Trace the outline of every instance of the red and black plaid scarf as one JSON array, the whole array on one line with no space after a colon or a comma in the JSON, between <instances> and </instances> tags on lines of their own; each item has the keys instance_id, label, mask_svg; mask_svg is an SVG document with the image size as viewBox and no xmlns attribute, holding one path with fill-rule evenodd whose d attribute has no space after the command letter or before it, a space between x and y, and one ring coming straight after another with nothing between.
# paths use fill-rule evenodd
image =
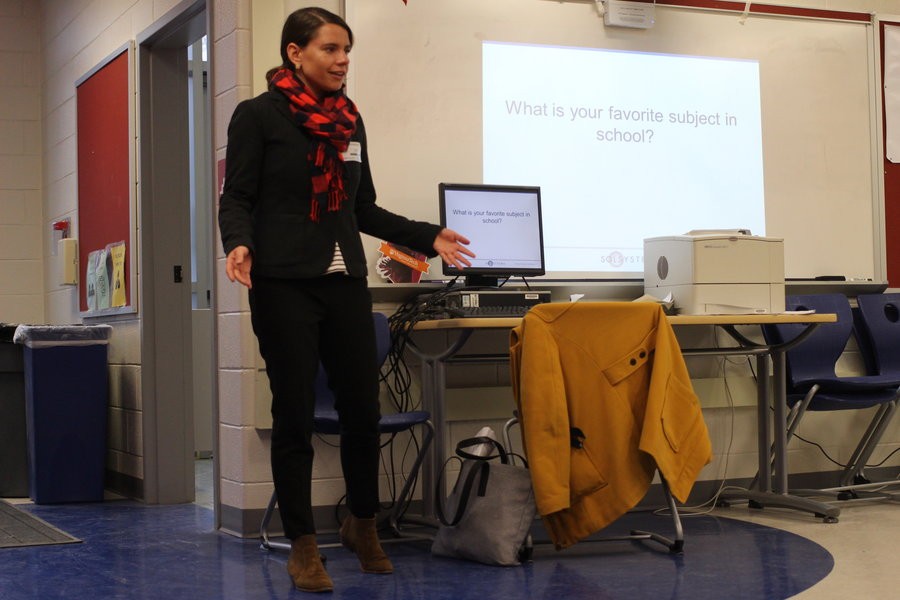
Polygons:
<instances>
[{"instance_id":1,"label":"red and black plaid scarf","mask_svg":"<svg viewBox=\"0 0 900 600\"><path fill-rule=\"evenodd\" d=\"M319 100L303 82L289 69L281 68L269 80L269 87L282 93L288 98L290 109L298 125L313 137L314 144L309 156L312 167L312 193L310 219L316 223L319 219L320 206L325 203L328 211L338 211L347 195L343 186L344 163L342 154L347 150L351 137L355 131L359 114L355 105L342 91Z\"/></svg>"}]
</instances>

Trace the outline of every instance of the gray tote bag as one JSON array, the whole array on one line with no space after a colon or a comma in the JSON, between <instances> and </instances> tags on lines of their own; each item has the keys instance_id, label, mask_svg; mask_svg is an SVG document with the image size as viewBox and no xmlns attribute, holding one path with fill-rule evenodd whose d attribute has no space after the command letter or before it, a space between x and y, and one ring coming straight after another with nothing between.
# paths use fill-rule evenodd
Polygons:
<instances>
[{"instance_id":1,"label":"gray tote bag","mask_svg":"<svg viewBox=\"0 0 900 600\"><path fill-rule=\"evenodd\" d=\"M435 509L441 524L432 546L432 554L476 561L488 565L515 566L530 558L532 550L530 530L536 514L533 490L528 469L510 463L508 454L500 443L489 437L475 437L460 441L456 451L463 460L459 475L452 491L444 503L441 498L442 492L439 486L435 502ZM471 454L465 450L480 444L490 444L498 453L485 456Z\"/></svg>"}]
</instances>

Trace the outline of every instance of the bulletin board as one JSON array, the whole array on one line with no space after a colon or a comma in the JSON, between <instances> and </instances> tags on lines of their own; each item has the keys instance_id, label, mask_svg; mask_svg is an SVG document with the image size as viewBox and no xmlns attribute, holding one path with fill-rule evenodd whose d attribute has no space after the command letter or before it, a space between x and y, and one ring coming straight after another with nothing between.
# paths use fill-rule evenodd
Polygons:
<instances>
[{"instance_id":1,"label":"bulletin board","mask_svg":"<svg viewBox=\"0 0 900 600\"><path fill-rule=\"evenodd\" d=\"M880 45L883 50L881 68L883 87L882 117L884 122L884 185L885 241L888 284L890 288L900 288L900 150L900 146L897 142L900 137L900 126L897 108L900 91L900 42L900 20L894 18L889 20L881 20L879 24Z\"/></svg>"},{"instance_id":2,"label":"bulletin board","mask_svg":"<svg viewBox=\"0 0 900 600\"><path fill-rule=\"evenodd\" d=\"M134 173L133 50L130 42L114 52L76 82L78 203L79 307L82 316L136 311L136 300L133 280L135 260Z\"/></svg>"}]
</instances>

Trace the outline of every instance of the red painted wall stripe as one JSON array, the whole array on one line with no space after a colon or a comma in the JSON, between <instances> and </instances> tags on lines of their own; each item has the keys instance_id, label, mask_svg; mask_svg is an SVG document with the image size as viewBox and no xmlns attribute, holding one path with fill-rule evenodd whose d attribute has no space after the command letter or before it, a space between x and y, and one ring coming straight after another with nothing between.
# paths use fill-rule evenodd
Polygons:
<instances>
[{"instance_id":1,"label":"red painted wall stripe","mask_svg":"<svg viewBox=\"0 0 900 600\"><path fill-rule=\"evenodd\" d=\"M778 15L860 22L871 22L873 16L868 13L795 7L752 3L748 11L752 14ZM724 0L667 0L658 4L662 6L670 6L743 12L747 3L743 2Z\"/></svg>"}]
</instances>

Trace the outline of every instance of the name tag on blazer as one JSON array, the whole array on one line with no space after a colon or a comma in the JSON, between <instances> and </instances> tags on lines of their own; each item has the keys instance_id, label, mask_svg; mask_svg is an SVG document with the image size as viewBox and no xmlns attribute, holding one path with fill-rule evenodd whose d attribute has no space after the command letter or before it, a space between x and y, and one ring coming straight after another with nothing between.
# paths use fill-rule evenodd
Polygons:
<instances>
[{"instance_id":1,"label":"name tag on blazer","mask_svg":"<svg viewBox=\"0 0 900 600\"><path fill-rule=\"evenodd\" d=\"M360 142L356 141L350 141L347 149L342 155L344 161L361 162L361 146Z\"/></svg>"}]
</instances>

